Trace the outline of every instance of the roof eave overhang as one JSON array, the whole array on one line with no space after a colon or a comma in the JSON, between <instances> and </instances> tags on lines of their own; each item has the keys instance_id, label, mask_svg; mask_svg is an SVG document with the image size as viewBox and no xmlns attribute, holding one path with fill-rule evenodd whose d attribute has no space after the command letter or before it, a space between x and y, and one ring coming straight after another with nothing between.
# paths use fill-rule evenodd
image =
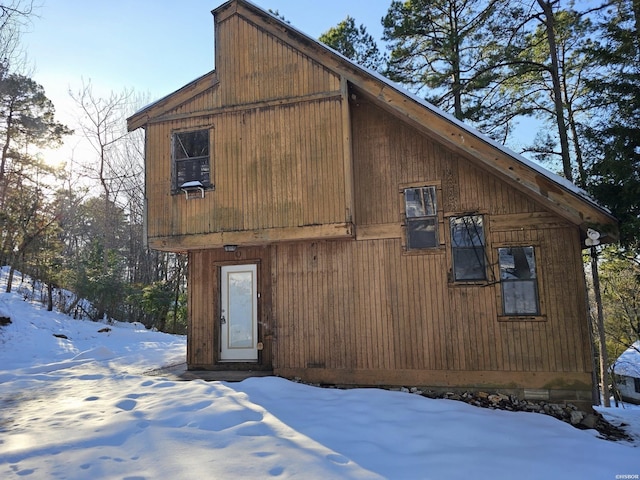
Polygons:
<instances>
[{"instance_id":1,"label":"roof eave overhang","mask_svg":"<svg viewBox=\"0 0 640 480\"><path fill-rule=\"evenodd\" d=\"M351 81L357 92L395 116L402 119L422 133L445 145L450 149L507 182L520 191L530 196L568 221L581 227L583 231L594 227L607 235L609 242L615 242L618 238L617 228L618 222L608 211L575 190L569 189L528 165L522 162L488 142L484 138L458 126L445 117L416 103L402 92L385 84L380 84L354 77Z\"/></svg>"},{"instance_id":2,"label":"roof eave overhang","mask_svg":"<svg viewBox=\"0 0 640 480\"><path fill-rule=\"evenodd\" d=\"M584 232L592 226L607 234L602 241L615 242L618 238L618 221L608 210L600 206L584 192L562 179L505 148L437 108L413 96L377 73L362 67L247 0L228 1L212 12L224 16L238 12L254 23L259 24L273 35L288 43L294 40L297 47L310 57L338 74L383 108L399 118L403 119L423 133L440 142L509 183L570 222L581 227Z\"/></svg>"},{"instance_id":3,"label":"roof eave overhang","mask_svg":"<svg viewBox=\"0 0 640 480\"><path fill-rule=\"evenodd\" d=\"M128 131L133 131L141 127L146 126L150 119L156 118L162 115L166 112L176 108L200 94L215 86L218 82L216 71L212 70L177 90L148 105L132 115L127 120L127 127Z\"/></svg>"}]
</instances>

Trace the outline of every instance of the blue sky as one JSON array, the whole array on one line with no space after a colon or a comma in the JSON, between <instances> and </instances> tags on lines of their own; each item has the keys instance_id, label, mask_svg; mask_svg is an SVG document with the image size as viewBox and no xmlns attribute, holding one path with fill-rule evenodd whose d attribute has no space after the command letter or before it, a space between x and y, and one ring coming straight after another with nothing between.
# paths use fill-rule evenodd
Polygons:
<instances>
[{"instance_id":1,"label":"blue sky","mask_svg":"<svg viewBox=\"0 0 640 480\"><path fill-rule=\"evenodd\" d=\"M40 0L42 5L23 39L30 67L30 74L43 88L56 107L57 119L77 131L78 110L68 91L78 92L84 82L90 81L95 94L108 99L110 93L132 89L148 103L168 95L214 68L214 38L212 10L223 4L224 0ZM250 0L263 9L278 11L296 28L315 38L350 15L355 18L357 25L363 24L379 43L382 35L381 19L388 10L392 0ZM78 134L66 138L64 148L46 154L46 159L55 164L92 153L81 147L83 139ZM532 137L531 130L524 136Z\"/></svg>"},{"instance_id":2,"label":"blue sky","mask_svg":"<svg viewBox=\"0 0 640 480\"><path fill-rule=\"evenodd\" d=\"M76 134L66 137L62 148L42 152L46 161L53 164L67 163L72 157L75 162L90 161L94 153L80 133L78 126L79 110L68 92L78 92L84 83L90 81L95 95L108 98L110 94L131 90L146 103L162 98L214 68L214 35L212 10L223 4L223 0L40 0L41 6L22 40L29 65L28 74L44 87L46 95L54 102L57 120L76 130ZM382 34L381 19L386 13L392 0L251 0L265 10L278 11L296 28L315 38L351 14L359 24L365 24L369 32L379 41Z\"/></svg>"},{"instance_id":3,"label":"blue sky","mask_svg":"<svg viewBox=\"0 0 640 480\"><path fill-rule=\"evenodd\" d=\"M192 80L214 68L213 21L210 11L222 4L222 0L108 0L97 1L77 0L44 0L38 17L33 20L30 30L23 38L35 80L42 84L62 116L67 116L68 90L78 90L84 80L90 80L96 90L103 92L119 92L126 88L133 88L136 92L149 93L151 99L159 98L176 90ZM276 10L297 28L315 38L350 14L358 24L364 23L371 34L379 40L382 33L381 20L392 0L330 0L314 1L292 0L253 0L255 4L266 10Z\"/></svg>"}]
</instances>

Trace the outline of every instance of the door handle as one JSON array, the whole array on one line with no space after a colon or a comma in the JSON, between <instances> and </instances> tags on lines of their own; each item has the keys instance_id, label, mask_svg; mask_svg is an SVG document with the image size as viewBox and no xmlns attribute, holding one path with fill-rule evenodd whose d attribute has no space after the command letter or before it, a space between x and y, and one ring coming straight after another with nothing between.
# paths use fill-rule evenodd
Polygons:
<instances>
[{"instance_id":1,"label":"door handle","mask_svg":"<svg viewBox=\"0 0 640 480\"><path fill-rule=\"evenodd\" d=\"M225 315L221 316L220 320L221 322L221 324L226 324L226 318L223 316Z\"/></svg>"}]
</instances>

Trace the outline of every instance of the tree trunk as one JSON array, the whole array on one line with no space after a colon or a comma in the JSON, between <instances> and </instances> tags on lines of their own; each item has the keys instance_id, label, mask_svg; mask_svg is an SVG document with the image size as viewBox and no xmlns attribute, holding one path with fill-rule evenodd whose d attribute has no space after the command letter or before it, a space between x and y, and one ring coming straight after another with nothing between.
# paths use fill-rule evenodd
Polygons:
<instances>
[{"instance_id":1,"label":"tree trunk","mask_svg":"<svg viewBox=\"0 0 640 480\"><path fill-rule=\"evenodd\" d=\"M10 268L7 280L6 293L11 293L12 289L12 284L15 270L14 263L13 261L10 266Z\"/></svg>"},{"instance_id":2,"label":"tree trunk","mask_svg":"<svg viewBox=\"0 0 640 480\"><path fill-rule=\"evenodd\" d=\"M5 183L5 177L6 165L11 138L12 118L12 109L7 113L6 126L6 133L4 141L5 142L3 147L2 152L0 159L0 208L4 208L5 201L7 190Z\"/></svg>"},{"instance_id":3,"label":"tree trunk","mask_svg":"<svg viewBox=\"0 0 640 480\"><path fill-rule=\"evenodd\" d=\"M610 406L610 396L608 382L608 357L606 347L602 301L600 290L600 284L598 270L597 255L598 257L596 246L591 246L591 266L593 282L594 296L597 309L597 317L596 322L598 337L599 363L601 391L605 408Z\"/></svg>"},{"instance_id":4,"label":"tree trunk","mask_svg":"<svg viewBox=\"0 0 640 480\"><path fill-rule=\"evenodd\" d=\"M50 282L48 285L47 283L47 311L51 312L52 310L53 312L53 286Z\"/></svg>"},{"instance_id":5,"label":"tree trunk","mask_svg":"<svg viewBox=\"0 0 640 480\"><path fill-rule=\"evenodd\" d=\"M586 188L587 180L587 173L585 169L583 156L580 144L577 126L574 113L573 105L568 91L567 90L567 83L566 78L563 77L563 94L567 110L568 123L568 127L571 132L573 146L576 158L576 162L578 171L578 177L575 184L582 188Z\"/></svg>"},{"instance_id":6,"label":"tree trunk","mask_svg":"<svg viewBox=\"0 0 640 480\"><path fill-rule=\"evenodd\" d=\"M571 115L570 116L569 125L572 133L574 148L576 155L576 161L578 169L578 177L576 183L580 188L585 188L587 183L587 173L585 167L579 140L576 124Z\"/></svg>"},{"instance_id":7,"label":"tree trunk","mask_svg":"<svg viewBox=\"0 0 640 480\"><path fill-rule=\"evenodd\" d=\"M636 48L640 48L640 0L632 0L632 6L633 10L635 27L636 43Z\"/></svg>"},{"instance_id":8,"label":"tree trunk","mask_svg":"<svg viewBox=\"0 0 640 480\"><path fill-rule=\"evenodd\" d=\"M450 22L451 42L454 49L453 56L453 63L452 67L453 71L453 82L452 89L454 100L454 116L459 120L463 120L462 97L461 61L460 60L460 39L458 35L459 28L458 21L455 10L451 12Z\"/></svg>"},{"instance_id":9,"label":"tree trunk","mask_svg":"<svg viewBox=\"0 0 640 480\"><path fill-rule=\"evenodd\" d=\"M181 284L180 280L182 275L182 265L178 257L177 267L177 271L175 275L175 292L173 310L173 334L177 333L177 316L179 304L180 284Z\"/></svg>"},{"instance_id":10,"label":"tree trunk","mask_svg":"<svg viewBox=\"0 0 640 480\"><path fill-rule=\"evenodd\" d=\"M537 0L543 11L544 15L544 21L551 62L550 73L552 78L554 107L560 143L564 177L573 182L572 166L571 162L568 137L564 114L564 108L560 78L558 56L555 32L555 23L554 14L552 9L551 2L546 2L542 0Z\"/></svg>"}]
</instances>

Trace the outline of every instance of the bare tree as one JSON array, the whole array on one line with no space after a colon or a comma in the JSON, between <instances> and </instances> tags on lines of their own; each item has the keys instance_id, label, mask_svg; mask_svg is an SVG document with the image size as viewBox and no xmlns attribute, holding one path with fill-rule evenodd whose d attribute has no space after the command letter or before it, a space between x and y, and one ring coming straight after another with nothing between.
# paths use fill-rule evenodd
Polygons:
<instances>
[{"instance_id":1,"label":"bare tree","mask_svg":"<svg viewBox=\"0 0 640 480\"><path fill-rule=\"evenodd\" d=\"M32 17L36 15L36 11L38 6L34 0L10 0L12 1L0 3L0 77L10 70L14 71L18 71L20 66L24 63L24 54L21 48L20 39L21 35L31 22Z\"/></svg>"},{"instance_id":2,"label":"bare tree","mask_svg":"<svg viewBox=\"0 0 640 480\"><path fill-rule=\"evenodd\" d=\"M80 130L95 152L97 161L95 165L91 162L87 175L91 178L98 181L101 187L105 210L104 219L105 223L102 227L105 269L107 265L107 259L108 251L116 246L114 235L115 230L109 221L115 216L109 211L115 203L126 177L131 174L121 168L121 159L120 144L127 135L125 118L131 98L132 92L128 90L118 93L112 92L106 99L94 94L92 85L90 81L83 84L79 91L70 94L82 113L80 121Z\"/></svg>"}]
</instances>

